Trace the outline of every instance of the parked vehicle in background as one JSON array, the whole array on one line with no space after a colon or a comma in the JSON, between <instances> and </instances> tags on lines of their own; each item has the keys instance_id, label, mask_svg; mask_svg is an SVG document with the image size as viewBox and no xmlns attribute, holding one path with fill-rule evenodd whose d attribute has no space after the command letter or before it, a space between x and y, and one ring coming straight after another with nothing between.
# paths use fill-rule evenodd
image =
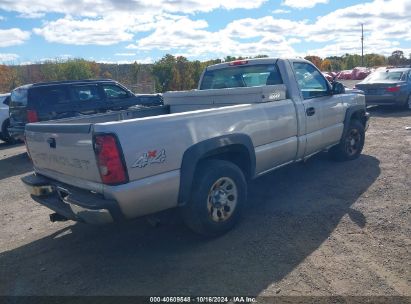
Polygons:
<instances>
[{"instance_id":1,"label":"parked vehicle in background","mask_svg":"<svg viewBox=\"0 0 411 304\"><path fill-rule=\"evenodd\" d=\"M334 78L334 76L329 72L322 72L323 75L330 83L333 82Z\"/></svg>"},{"instance_id":2,"label":"parked vehicle in background","mask_svg":"<svg viewBox=\"0 0 411 304\"><path fill-rule=\"evenodd\" d=\"M352 78L352 70L344 70L340 71L337 75L337 79L342 80L351 80Z\"/></svg>"},{"instance_id":3,"label":"parked vehicle in background","mask_svg":"<svg viewBox=\"0 0 411 304\"><path fill-rule=\"evenodd\" d=\"M368 121L363 94L346 93L343 85L335 81L332 86L311 62L300 59L282 59L265 58L230 62L207 67L203 73L197 90L164 93L164 106L32 124L26 126L26 143L33 162L35 173L22 178L34 200L57 212L51 219L69 219L91 223L101 223L125 220L179 206L184 221L191 229L203 235L216 235L229 231L238 220L246 205L247 182L284 165L305 159L327 149L336 160L353 160L360 156L364 143Z\"/></svg>"},{"instance_id":4,"label":"parked vehicle in background","mask_svg":"<svg viewBox=\"0 0 411 304\"><path fill-rule=\"evenodd\" d=\"M363 67L355 67L354 69L350 70L344 70L339 72L336 76L337 79L342 80L362 80L366 78L373 70L369 68Z\"/></svg>"},{"instance_id":5,"label":"parked vehicle in background","mask_svg":"<svg viewBox=\"0 0 411 304\"><path fill-rule=\"evenodd\" d=\"M150 106L163 104L161 95L136 95L126 88L117 82L112 80L81 80L77 81L64 81L39 83L26 85L19 87L12 91L11 95L10 110L10 126L9 131L12 137L23 140L25 127L26 123L38 122L104 112L116 110L126 109L133 106Z\"/></svg>"},{"instance_id":6,"label":"parked vehicle in background","mask_svg":"<svg viewBox=\"0 0 411 304\"><path fill-rule=\"evenodd\" d=\"M404 108L411 108L411 68L390 68L392 69L379 70L371 74L367 78L355 85L355 88L363 91L364 92L367 105L393 105L400 106Z\"/></svg>"},{"instance_id":7,"label":"parked vehicle in background","mask_svg":"<svg viewBox=\"0 0 411 304\"><path fill-rule=\"evenodd\" d=\"M362 67L355 67L352 71L352 75L351 79L354 80L361 80L365 79L368 75L370 75L372 71L370 68Z\"/></svg>"},{"instance_id":8,"label":"parked vehicle in background","mask_svg":"<svg viewBox=\"0 0 411 304\"><path fill-rule=\"evenodd\" d=\"M10 97L10 93L6 93L8 94L0 94L0 140L10 143L13 142L13 138L10 135L8 130L9 124L9 109Z\"/></svg>"}]
</instances>

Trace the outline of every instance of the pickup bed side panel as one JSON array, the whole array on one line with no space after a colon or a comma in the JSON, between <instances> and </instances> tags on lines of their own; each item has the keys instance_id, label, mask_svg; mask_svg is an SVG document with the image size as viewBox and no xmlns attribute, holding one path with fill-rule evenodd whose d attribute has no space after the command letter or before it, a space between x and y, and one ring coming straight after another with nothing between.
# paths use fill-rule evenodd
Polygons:
<instances>
[{"instance_id":1,"label":"pickup bed side panel","mask_svg":"<svg viewBox=\"0 0 411 304\"><path fill-rule=\"evenodd\" d=\"M294 103L288 99L258 104L245 104L199 111L187 112L120 122L113 122L94 125L95 132L111 132L117 134L122 147L129 176L131 182L139 180L152 189L153 193L164 193L164 185L167 184L168 191L165 195L152 200L153 205L168 206L172 207L177 205L179 188L179 176L174 173L172 178L173 192L163 177L167 174L176 171L180 173L180 169L185 151L195 144L210 139L230 134L243 134L249 137L255 150L256 164L256 174L295 159L297 151L297 124ZM131 195L123 195L118 201L125 215L132 217L137 215L131 213L136 212L141 201L142 194L135 193ZM119 194L114 193L114 187L105 187L104 191L106 196L119 198Z\"/></svg>"}]
</instances>

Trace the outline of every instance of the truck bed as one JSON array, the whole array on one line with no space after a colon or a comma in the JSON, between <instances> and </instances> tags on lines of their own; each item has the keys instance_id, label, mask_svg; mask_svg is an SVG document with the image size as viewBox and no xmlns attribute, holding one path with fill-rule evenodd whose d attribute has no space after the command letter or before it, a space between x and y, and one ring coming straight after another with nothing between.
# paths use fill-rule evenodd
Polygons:
<instances>
[{"instance_id":1,"label":"truck bed","mask_svg":"<svg viewBox=\"0 0 411 304\"><path fill-rule=\"evenodd\" d=\"M113 111L101 114L87 115L83 115L70 118L41 122L41 125L53 125L58 124L61 131L63 125L82 124L88 125L92 124L119 121L178 113L215 108L231 106L241 104L249 104L283 100L286 98L286 89L285 85L272 85L270 86L248 87L202 90L181 91L169 92L164 93L164 105L151 107L132 107L126 110Z\"/></svg>"},{"instance_id":2,"label":"truck bed","mask_svg":"<svg viewBox=\"0 0 411 304\"><path fill-rule=\"evenodd\" d=\"M125 153L124 157L128 168L132 167L137 158L146 151L166 149L168 161L161 166L152 166L148 173L147 168L129 171L130 180L136 180L144 177L178 169L184 149L197 142L218 133L239 132L253 134L256 146L264 145L276 139L291 138L290 145L295 146L296 127L287 129L287 125L296 125L293 102L285 97L285 86L270 86L266 88L261 87L241 88L240 93L235 93L232 89L228 89L167 93L166 105L149 108L139 108L38 123L28 124L26 128L26 138L29 151L32 156L35 170L42 174L82 188L90 188L102 193L100 174L96 166L93 145L93 135L101 133L115 133ZM271 134L259 130L272 128L275 124L290 131L286 134ZM270 120L263 122L249 120L251 115L260 116L263 112L271 116ZM257 167L261 172L271 164L263 162ZM246 104L244 95L249 97L250 103ZM229 96L224 104L221 96ZM55 141L54 149L48 141ZM147 139L156 138L155 143ZM270 98L270 93L275 95Z\"/></svg>"}]
</instances>

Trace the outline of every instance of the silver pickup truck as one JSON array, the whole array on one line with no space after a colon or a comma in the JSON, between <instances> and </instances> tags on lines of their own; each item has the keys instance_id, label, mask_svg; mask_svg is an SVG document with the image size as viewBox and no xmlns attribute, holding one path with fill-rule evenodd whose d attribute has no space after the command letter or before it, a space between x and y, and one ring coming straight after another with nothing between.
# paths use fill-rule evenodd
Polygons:
<instances>
[{"instance_id":1,"label":"silver pickup truck","mask_svg":"<svg viewBox=\"0 0 411 304\"><path fill-rule=\"evenodd\" d=\"M284 165L303 160L321 151L328 150L336 160L353 160L361 154L368 124L364 95L348 91L339 83L330 84L316 67L303 59L271 59L267 58L229 62L207 67L201 77L198 90L164 93L164 105L145 109L132 109L102 114L31 124L27 124L25 133L26 144L36 172L22 179L34 200L57 212L50 216L52 220L64 220L68 219L90 223L104 223L135 218L178 206L186 224L194 231L204 235L214 236L228 231L237 222L246 203L247 182Z\"/></svg>"}]
</instances>

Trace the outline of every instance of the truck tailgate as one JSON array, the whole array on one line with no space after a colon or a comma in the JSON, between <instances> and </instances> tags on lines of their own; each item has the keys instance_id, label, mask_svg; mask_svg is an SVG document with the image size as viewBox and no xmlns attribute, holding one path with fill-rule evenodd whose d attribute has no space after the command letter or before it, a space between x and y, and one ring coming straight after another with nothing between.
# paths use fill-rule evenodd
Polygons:
<instances>
[{"instance_id":1,"label":"truck tailgate","mask_svg":"<svg viewBox=\"0 0 411 304\"><path fill-rule=\"evenodd\" d=\"M78 124L39 123L41 124L30 124L26 125L26 140L28 151L32 159L35 171L60 181L63 182L69 182L74 185L86 187L88 182L101 183L101 178L99 172L93 147L92 132L92 124L88 123Z\"/></svg>"}]
</instances>

